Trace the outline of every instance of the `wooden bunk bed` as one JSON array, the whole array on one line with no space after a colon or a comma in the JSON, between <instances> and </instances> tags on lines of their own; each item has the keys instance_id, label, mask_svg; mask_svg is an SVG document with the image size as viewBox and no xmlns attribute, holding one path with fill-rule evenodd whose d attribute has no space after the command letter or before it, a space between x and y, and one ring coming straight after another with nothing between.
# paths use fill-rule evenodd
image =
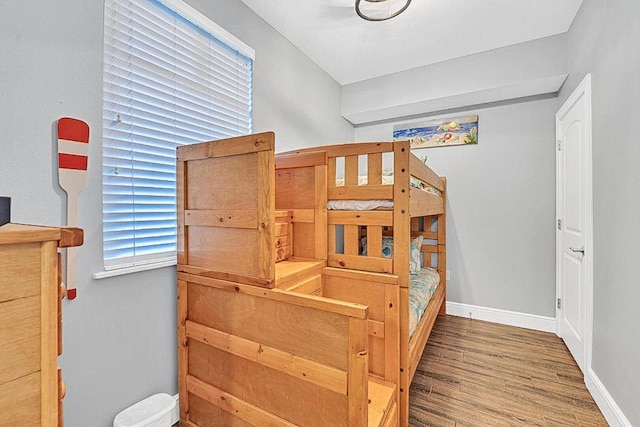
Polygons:
<instances>
[{"instance_id":1,"label":"wooden bunk bed","mask_svg":"<svg viewBox=\"0 0 640 427\"><path fill-rule=\"evenodd\" d=\"M445 290L444 199L410 187L409 175L444 192L446 183L410 154L408 143L355 144L321 147L274 155L274 134L266 133L178 148L178 295L179 385L182 425L205 427L211 425L358 425L381 426L408 425L408 387L436 316L443 308ZM424 263L430 266L432 253L437 254L441 282L410 341L408 337L409 242L412 235L435 240L435 246L423 245ZM386 196L394 202L393 211L327 211L327 200L364 200ZM383 152L393 153L394 184L382 183ZM357 157L367 156L369 182L357 187ZM392 236L396 248L391 259L380 257L382 240ZM340 156L346 159L344 186L336 186L336 165ZM368 241L367 256L358 248L365 234ZM438 218L438 231L432 231L431 218ZM345 227L342 236L335 231L338 225ZM342 240L344 251L336 250Z\"/></svg>"},{"instance_id":2,"label":"wooden bunk bed","mask_svg":"<svg viewBox=\"0 0 640 427\"><path fill-rule=\"evenodd\" d=\"M343 202L392 201L392 207L372 209L365 204L365 210L345 210L345 204L335 203L336 210L328 210L328 242L327 267L323 271L323 293L325 297L364 304L369 307L369 365L371 374L397 384L400 413L400 425L408 425L409 387L437 315L446 313L446 179L439 176L411 152L408 140L394 142L354 143L297 150L291 153L302 154L315 150L326 151L328 159L327 200ZM411 337L409 329L409 311L412 276L410 272L411 240L421 242L422 264L427 267L434 267L439 276L439 283ZM381 251L390 238L393 243L391 256L385 256ZM367 250L364 255L362 242L365 235Z\"/></svg>"}]
</instances>

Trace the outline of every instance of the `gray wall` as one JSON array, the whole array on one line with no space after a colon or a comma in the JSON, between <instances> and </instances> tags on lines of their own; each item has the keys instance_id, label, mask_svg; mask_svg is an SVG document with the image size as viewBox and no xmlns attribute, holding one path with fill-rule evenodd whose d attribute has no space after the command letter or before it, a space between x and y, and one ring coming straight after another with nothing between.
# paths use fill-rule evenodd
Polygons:
<instances>
[{"instance_id":1,"label":"gray wall","mask_svg":"<svg viewBox=\"0 0 640 427\"><path fill-rule=\"evenodd\" d=\"M561 91L558 106L562 104L588 72L592 74L594 245L594 309L593 370L624 413L632 425L640 425L640 406L638 402L640 394L640 335L637 317L637 305L640 300L640 289L637 271L638 243L640 239L640 224L637 213L640 208L640 147L636 125L640 114L640 2L633 0L585 0L569 32L568 43L568 62L570 77Z\"/></svg>"},{"instance_id":2,"label":"gray wall","mask_svg":"<svg viewBox=\"0 0 640 427\"><path fill-rule=\"evenodd\" d=\"M91 127L88 183L79 197L79 224L85 231L85 245L79 250L78 295L77 300L64 302L64 353L60 360L67 389L65 404L65 425L69 427L110 426L114 415L125 407L155 392L177 393L175 267L95 281L91 275L102 270L101 177L101 129L103 1L63 0L41 1L3 0L0 6L0 194L12 196L14 222L60 225L64 222L63 205L66 195L58 188L54 125L59 117L68 116L84 119ZM277 131L278 149L282 150L309 144L322 144L353 139L353 128L340 117L340 86L254 14L238 0L191 1L191 3L256 50L254 90L254 130L259 131L270 129Z\"/></svg>"},{"instance_id":3,"label":"gray wall","mask_svg":"<svg viewBox=\"0 0 640 427\"><path fill-rule=\"evenodd\" d=\"M206 15L212 17L215 22L235 35L256 50L256 57L254 65L254 132L272 130L276 132L276 151L284 151L302 147L338 142L344 142L353 140L353 127L340 116L341 100L341 86L306 56L239 1L211 0L185 0L191 5Z\"/></svg>"},{"instance_id":4,"label":"gray wall","mask_svg":"<svg viewBox=\"0 0 640 427\"><path fill-rule=\"evenodd\" d=\"M553 227L555 212L555 156L554 147L556 99L548 98L474 109L452 115L479 114L479 145L458 146L423 149L414 151L419 157L428 156L428 164L439 174L448 177L447 261L451 276L447 288L448 301L551 317L555 317L555 236ZM392 136L393 122L356 128L356 140L388 140Z\"/></svg>"}]
</instances>

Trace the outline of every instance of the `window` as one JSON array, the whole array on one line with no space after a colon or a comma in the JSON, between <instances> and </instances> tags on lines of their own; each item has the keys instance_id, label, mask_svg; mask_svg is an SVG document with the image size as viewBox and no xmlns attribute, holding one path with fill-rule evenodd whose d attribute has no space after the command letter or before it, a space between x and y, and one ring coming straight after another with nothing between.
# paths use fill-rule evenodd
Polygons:
<instances>
[{"instance_id":1,"label":"window","mask_svg":"<svg viewBox=\"0 0 640 427\"><path fill-rule=\"evenodd\" d=\"M176 193L175 150L177 146L250 133L252 129L252 50L180 0L105 0L103 96L103 251L105 271L149 264L176 262Z\"/></svg>"}]
</instances>

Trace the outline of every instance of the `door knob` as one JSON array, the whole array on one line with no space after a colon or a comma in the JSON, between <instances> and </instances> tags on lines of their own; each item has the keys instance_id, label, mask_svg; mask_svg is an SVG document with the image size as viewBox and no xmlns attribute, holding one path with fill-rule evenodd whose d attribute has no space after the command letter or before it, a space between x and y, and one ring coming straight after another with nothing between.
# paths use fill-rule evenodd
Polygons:
<instances>
[{"instance_id":1,"label":"door knob","mask_svg":"<svg viewBox=\"0 0 640 427\"><path fill-rule=\"evenodd\" d=\"M584 247L577 248L569 247L570 250L575 253L581 253L583 255L585 254L585 250Z\"/></svg>"}]
</instances>

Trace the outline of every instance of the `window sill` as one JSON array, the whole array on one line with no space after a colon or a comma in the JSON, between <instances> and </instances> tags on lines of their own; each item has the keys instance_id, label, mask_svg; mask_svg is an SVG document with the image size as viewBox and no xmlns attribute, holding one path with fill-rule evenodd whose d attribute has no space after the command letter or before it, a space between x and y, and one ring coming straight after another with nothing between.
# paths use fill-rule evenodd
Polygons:
<instances>
[{"instance_id":1,"label":"window sill","mask_svg":"<svg viewBox=\"0 0 640 427\"><path fill-rule=\"evenodd\" d=\"M95 273L92 275L93 279L101 279L118 276L134 273L178 265L176 260L169 260L165 261L154 263L145 264L137 266L121 268L110 270L105 270L101 272Z\"/></svg>"}]
</instances>

